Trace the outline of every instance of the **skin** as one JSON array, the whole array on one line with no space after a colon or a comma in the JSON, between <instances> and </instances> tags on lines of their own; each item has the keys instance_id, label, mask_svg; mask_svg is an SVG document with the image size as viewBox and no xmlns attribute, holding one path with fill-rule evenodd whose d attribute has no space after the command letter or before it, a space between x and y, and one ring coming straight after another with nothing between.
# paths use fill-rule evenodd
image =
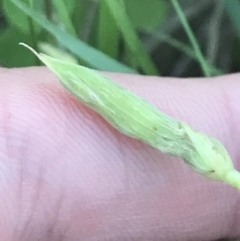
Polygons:
<instances>
[{"instance_id":1,"label":"skin","mask_svg":"<svg viewBox=\"0 0 240 241\"><path fill-rule=\"evenodd\" d=\"M215 240L226 237L240 237L240 196L237 190L221 182L216 182L205 178L194 172L179 159L166 156L143 143L120 134L96 113L82 104L64 90L54 75L46 67L33 68L0 69L0 168L1 172L0 193L0 231L1 241L63 241L72 241L79 240L83 241L154 240ZM138 76L134 75L108 74L115 81L149 101L168 114L189 123L197 129L217 138L224 144L233 159L236 169L240 170L240 124L240 82L238 74L209 79L182 79Z\"/></svg>"}]
</instances>

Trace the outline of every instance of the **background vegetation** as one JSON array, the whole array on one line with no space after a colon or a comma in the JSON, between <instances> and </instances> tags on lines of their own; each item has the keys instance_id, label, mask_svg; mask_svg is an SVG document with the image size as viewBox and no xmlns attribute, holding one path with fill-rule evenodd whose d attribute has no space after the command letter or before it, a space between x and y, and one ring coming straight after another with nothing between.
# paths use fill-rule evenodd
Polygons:
<instances>
[{"instance_id":1,"label":"background vegetation","mask_svg":"<svg viewBox=\"0 0 240 241\"><path fill-rule=\"evenodd\" d=\"M30 52L17 44L20 42L24 42L35 48L52 56L79 63L96 69L121 72L137 72L149 75L180 76L210 76L239 71L240 55L239 39L240 35L240 0L234 0L148 0L0 0L0 66L15 67L28 66L40 64Z\"/></svg>"}]
</instances>

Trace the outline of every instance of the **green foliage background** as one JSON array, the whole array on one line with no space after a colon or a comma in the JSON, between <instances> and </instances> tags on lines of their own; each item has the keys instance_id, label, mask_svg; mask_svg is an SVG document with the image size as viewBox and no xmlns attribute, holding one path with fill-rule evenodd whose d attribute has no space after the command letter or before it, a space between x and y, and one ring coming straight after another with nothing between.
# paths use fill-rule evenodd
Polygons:
<instances>
[{"instance_id":1,"label":"green foliage background","mask_svg":"<svg viewBox=\"0 0 240 241\"><path fill-rule=\"evenodd\" d=\"M240 33L240 0L203 0L199 1L189 0L0 0L0 66L15 67L31 66L40 64L30 52L17 44L22 41L39 50L55 57L78 63L101 70L152 75L177 76L212 76L239 71L240 57L239 53L240 49L239 43Z\"/></svg>"}]
</instances>

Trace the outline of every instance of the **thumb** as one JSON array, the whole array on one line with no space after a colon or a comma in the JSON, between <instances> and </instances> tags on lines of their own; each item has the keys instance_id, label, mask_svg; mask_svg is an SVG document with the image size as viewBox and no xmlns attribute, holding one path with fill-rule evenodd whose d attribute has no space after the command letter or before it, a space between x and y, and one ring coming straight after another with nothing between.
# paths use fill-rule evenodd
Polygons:
<instances>
[{"instance_id":1,"label":"thumb","mask_svg":"<svg viewBox=\"0 0 240 241\"><path fill-rule=\"evenodd\" d=\"M69 241L78 239L87 240L174 240L211 240L224 237L239 236L239 192L223 183L206 179L190 170L181 160L166 156L143 143L120 134L96 113L77 101L65 91L53 75L45 68L25 68L0 71L0 106L1 110L0 121L0 150L2 175L0 189L0 232L3 241L18 240L53 240L65 239ZM181 79L136 76L132 75L109 74L114 80L147 100L166 113L180 120L187 122L197 129L219 139L226 147L233 159L235 167L240 170L239 146L240 142L240 130L237 124L240 120L239 94L240 84L236 75L210 79Z\"/></svg>"}]
</instances>

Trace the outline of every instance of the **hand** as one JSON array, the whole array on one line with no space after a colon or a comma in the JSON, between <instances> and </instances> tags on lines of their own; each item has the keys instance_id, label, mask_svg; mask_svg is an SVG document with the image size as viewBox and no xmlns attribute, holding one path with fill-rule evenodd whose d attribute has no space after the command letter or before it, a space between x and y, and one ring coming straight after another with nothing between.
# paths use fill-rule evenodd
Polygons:
<instances>
[{"instance_id":1,"label":"hand","mask_svg":"<svg viewBox=\"0 0 240 241\"><path fill-rule=\"evenodd\" d=\"M237 190L223 183L207 179L194 172L179 159L169 157L139 141L122 135L96 113L78 101L61 86L56 77L45 68L0 69L0 158L1 181L0 186L0 229L1 241L57 241L61 240L72 241L78 240L85 241L109 241L188 240L211 240L227 237L240 237L240 195ZM236 169L240 170L240 87L239 74L209 79L180 79L114 74L108 74L116 81L149 101L168 114L180 120L187 122L197 129L217 138L222 142L230 153Z\"/></svg>"}]
</instances>

